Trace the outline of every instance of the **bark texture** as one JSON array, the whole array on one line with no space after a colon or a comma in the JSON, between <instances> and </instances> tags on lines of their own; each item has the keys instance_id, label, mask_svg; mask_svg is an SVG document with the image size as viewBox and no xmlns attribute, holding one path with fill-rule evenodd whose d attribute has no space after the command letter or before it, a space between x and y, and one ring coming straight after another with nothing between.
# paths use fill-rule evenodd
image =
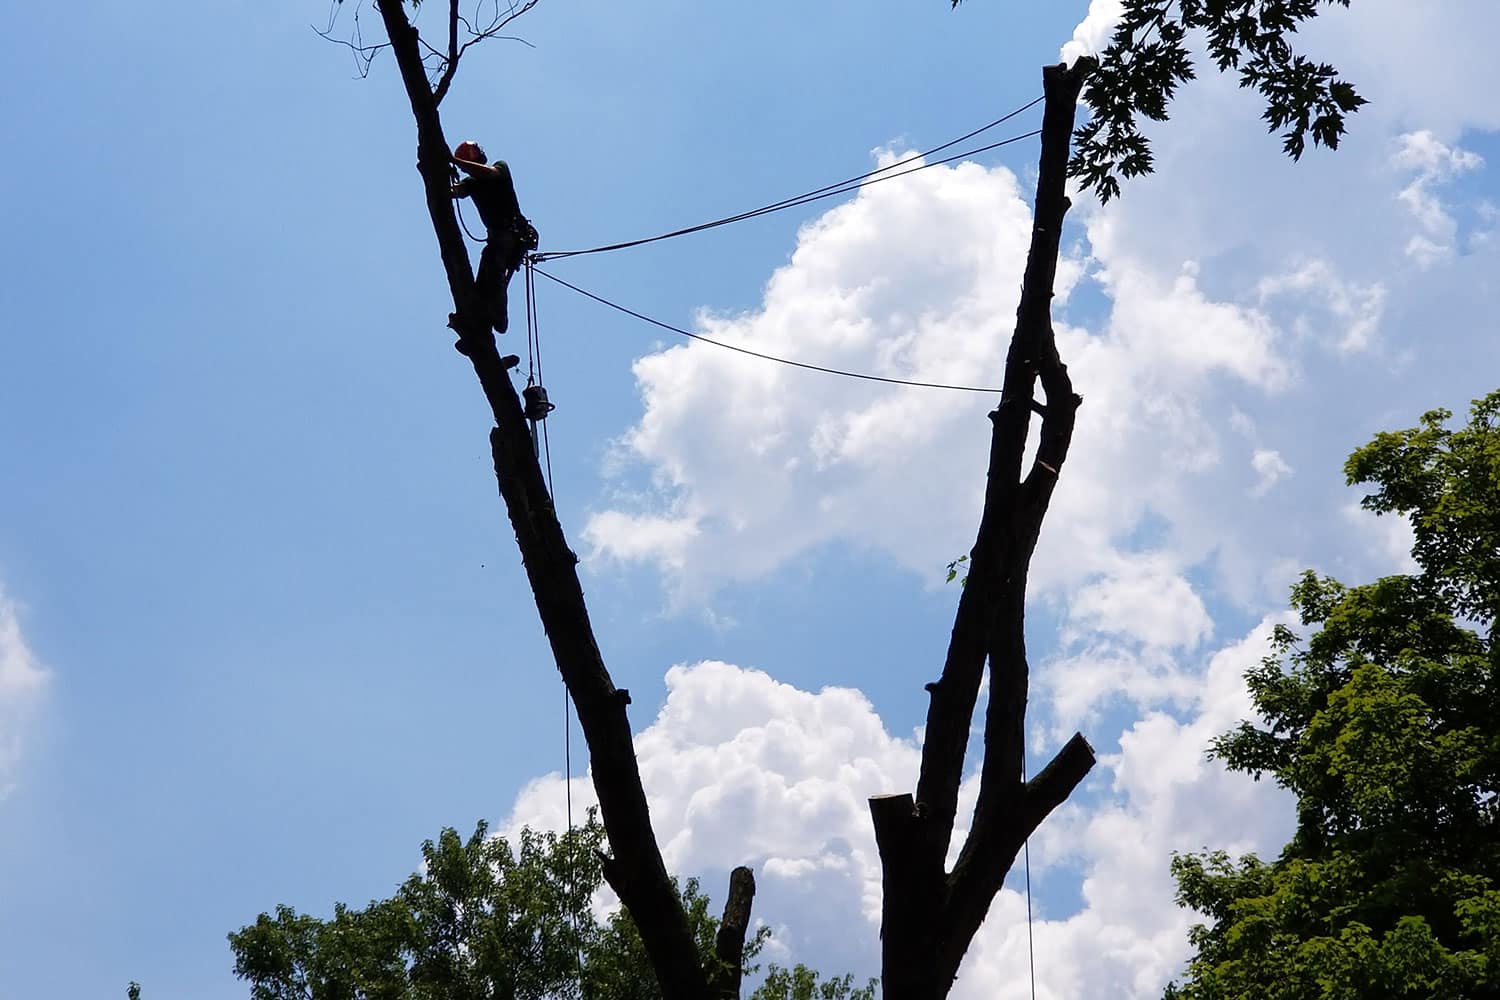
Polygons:
<instances>
[{"instance_id":1,"label":"bark texture","mask_svg":"<svg viewBox=\"0 0 1500 1000\"><path fill-rule=\"evenodd\" d=\"M1065 194L1067 164L1078 96L1090 63L1044 69L1045 107L1033 228L1014 335L1009 346L1000 405L990 414L992 437L983 512L940 679L926 686L931 693L917 794L873 797L870 807L883 868L882 983L885 1000L946 997L960 962L1024 841L1056 805L1061 803L1092 767L1095 754L1081 735L1075 735L1040 773L1024 781L1024 721L1028 687L1023 604L1029 565L1053 489L1067 457L1077 407L1081 404L1057 350L1049 317L1063 220L1070 204ZM986 662L991 669L979 795L968 836L950 873L945 871L970 729ZM1022 466L1032 414L1040 415L1039 445L1028 470ZM1039 382L1046 402L1033 398Z\"/></svg>"},{"instance_id":2,"label":"bark texture","mask_svg":"<svg viewBox=\"0 0 1500 1000\"><path fill-rule=\"evenodd\" d=\"M595 786L612 855L605 862L604 875L636 922L665 1000L700 1000L708 996L708 977L701 964L681 903L669 878L653 832L626 712L629 693L614 686L596 643L576 569L577 558L567 544L532 445L520 398L507 373L515 359L500 357L488 319L479 302L468 252L456 217L449 186L449 145L443 133L437 100L423 67L421 41L400 0L381 0L377 5L415 117L418 141L417 165L454 305L454 327L476 373L496 424L489 435L495 473L545 632L559 670L574 703L589 748Z\"/></svg>"},{"instance_id":3,"label":"bark texture","mask_svg":"<svg viewBox=\"0 0 1500 1000\"><path fill-rule=\"evenodd\" d=\"M731 872L728 892L715 943L716 968L711 978L710 993L717 1000L735 1000L739 997L743 972L743 953L749 926L752 902L756 887L752 869L741 865Z\"/></svg>"}]
</instances>

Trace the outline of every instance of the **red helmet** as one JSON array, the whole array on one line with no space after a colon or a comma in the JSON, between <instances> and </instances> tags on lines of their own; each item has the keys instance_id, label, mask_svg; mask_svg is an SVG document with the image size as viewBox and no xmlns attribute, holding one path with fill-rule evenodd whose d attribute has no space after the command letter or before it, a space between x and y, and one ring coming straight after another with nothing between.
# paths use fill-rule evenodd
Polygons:
<instances>
[{"instance_id":1,"label":"red helmet","mask_svg":"<svg viewBox=\"0 0 1500 1000\"><path fill-rule=\"evenodd\" d=\"M487 159L485 152L477 142L469 140L460 143L455 149L454 154L457 158L473 162L486 163Z\"/></svg>"}]
</instances>

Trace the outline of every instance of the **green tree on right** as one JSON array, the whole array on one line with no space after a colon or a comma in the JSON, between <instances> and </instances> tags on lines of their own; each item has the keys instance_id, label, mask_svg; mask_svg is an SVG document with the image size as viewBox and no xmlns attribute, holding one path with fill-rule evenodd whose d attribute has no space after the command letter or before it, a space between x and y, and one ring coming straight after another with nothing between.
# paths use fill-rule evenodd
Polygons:
<instances>
[{"instance_id":1,"label":"green tree on right","mask_svg":"<svg viewBox=\"0 0 1500 1000\"><path fill-rule=\"evenodd\" d=\"M1362 503L1368 510L1405 515L1414 527L1416 572L1352 588L1308 571L1292 589L1292 603L1308 636L1278 626L1269 656L1246 675L1260 721L1245 722L1213 743L1210 753L1233 770L1271 777L1297 797L1297 831L1276 860L1232 859L1222 851L1173 857L1179 902L1208 918L1189 935L1195 952L1183 981L1166 989L1167 1000L1313 1000L1500 997L1500 656L1493 639L1500 602L1500 391L1474 402L1468 426L1450 430L1448 411L1428 412L1414 429L1382 434L1349 457L1347 481L1373 488Z\"/></svg>"}]
</instances>

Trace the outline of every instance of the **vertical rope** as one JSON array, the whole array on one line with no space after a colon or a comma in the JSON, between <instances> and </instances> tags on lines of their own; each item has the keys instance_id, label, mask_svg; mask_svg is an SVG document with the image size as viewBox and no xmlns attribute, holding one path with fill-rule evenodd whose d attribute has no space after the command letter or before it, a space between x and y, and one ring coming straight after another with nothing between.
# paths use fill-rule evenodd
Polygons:
<instances>
[{"instance_id":1,"label":"vertical rope","mask_svg":"<svg viewBox=\"0 0 1500 1000\"><path fill-rule=\"evenodd\" d=\"M525 263L524 286L525 299L528 366L528 385L538 382L537 353L537 327L535 311L535 292L533 268L529 260Z\"/></svg>"},{"instance_id":2,"label":"vertical rope","mask_svg":"<svg viewBox=\"0 0 1500 1000\"><path fill-rule=\"evenodd\" d=\"M1023 850L1027 911L1028 954L1031 1000L1036 1000L1036 982L1034 948L1031 876L1029 860L1029 836L1023 843ZM1026 754L1023 734L1023 743L1021 755L1022 775L1023 786L1026 780Z\"/></svg>"},{"instance_id":3,"label":"vertical rope","mask_svg":"<svg viewBox=\"0 0 1500 1000\"><path fill-rule=\"evenodd\" d=\"M543 376L543 367L536 300L534 266L528 257L525 267L528 291L528 313L531 318L531 326L533 331L536 383L544 385ZM545 470L549 495L552 499L555 507L556 499L550 455L550 441L548 423L544 419L541 424L542 449L545 462Z\"/></svg>"},{"instance_id":4,"label":"vertical rope","mask_svg":"<svg viewBox=\"0 0 1500 1000\"><path fill-rule=\"evenodd\" d=\"M570 893L576 890L576 858L570 853L578 848L573 836L575 829L571 788L572 779L571 750L571 700L565 681L563 685L564 753L564 777L567 838L570 845L567 874ZM528 257L525 262L524 286L526 317L528 361L528 385L542 384L542 372L539 327L532 260ZM550 443L546 420L532 421L533 443L537 443L536 426L540 423L541 437L540 458L545 456L545 474L548 493L555 500L555 491L550 457ZM579 927L579 915L576 910L571 914L575 938L575 956L580 995L583 988L584 964Z\"/></svg>"}]
</instances>

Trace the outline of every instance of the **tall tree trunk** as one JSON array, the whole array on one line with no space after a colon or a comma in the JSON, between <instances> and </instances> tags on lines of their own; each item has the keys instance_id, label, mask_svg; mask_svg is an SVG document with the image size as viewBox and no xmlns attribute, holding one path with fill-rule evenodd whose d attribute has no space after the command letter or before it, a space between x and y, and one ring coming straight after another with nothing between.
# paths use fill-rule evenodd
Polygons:
<instances>
[{"instance_id":1,"label":"tall tree trunk","mask_svg":"<svg viewBox=\"0 0 1500 1000\"><path fill-rule=\"evenodd\" d=\"M1001 402L991 414L992 438L983 512L942 673L927 689L931 693L917 794L877 796L869 801L883 870L882 978L885 1000L934 1000L948 995L962 958L1022 845L1047 814L1071 792L1095 763L1088 741L1076 733L1047 767L1029 781L1024 779L1024 720L1029 678L1023 630L1026 575L1054 485L1066 459L1079 398L1058 355L1049 316L1063 221L1070 204L1065 194L1070 141L1078 96L1091 62L1044 69L1045 106L1033 230L1014 334L1008 350ZM945 871L970 728L986 661L991 669L978 802L967 838L951 873ZM1031 414L1041 415L1039 446L1030 468L1021 474ZM1045 405L1033 399L1038 381L1045 395Z\"/></svg>"},{"instance_id":2,"label":"tall tree trunk","mask_svg":"<svg viewBox=\"0 0 1500 1000\"><path fill-rule=\"evenodd\" d=\"M559 670L574 703L589 748L595 788L612 855L604 861L604 875L636 923L665 1000L704 1000L709 986L685 914L664 865L651 824L626 711L629 693L614 686L596 643L576 569L577 557L567 544L533 447L519 397L508 374L516 359L500 357L488 317L478 301L468 253L451 203L448 144L423 63L420 41L399 0L379 0L378 7L411 104L419 138L417 164L453 300L456 331L473 366L496 423L489 435L495 473L545 632Z\"/></svg>"}]
</instances>

